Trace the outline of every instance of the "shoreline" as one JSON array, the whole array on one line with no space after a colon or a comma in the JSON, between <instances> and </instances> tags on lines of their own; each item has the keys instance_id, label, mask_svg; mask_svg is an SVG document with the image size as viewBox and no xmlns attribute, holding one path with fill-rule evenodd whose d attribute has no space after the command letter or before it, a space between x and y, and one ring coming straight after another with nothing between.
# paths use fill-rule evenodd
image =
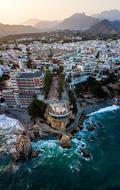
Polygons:
<instances>
[{"instance_id":1,"label":"shoreline","mask_svg":"<svg viewBox=\"0 0 120 190\"><path fill-rule=\"evenodd\" d=\"M103 102L98 102L100 103L93 106L88 106L90 107L86 106L86 108L84 110L88 117L92 116L91 115L91 113L98 111L103 108L105 108L109 107L114 106L114 103L109 101L101 101ZM71 135L72 136L74 140L76 137L74 136L75 132L79 132L77 131L76 130L78 126L76 126L74 132L70 132L71 136L70 135L66 134L62 135L61 139L56 138L57 141L58 139L60 143L62 148L64 149L65 148L70 148L71 146L72 140ZM31 141L30 139L27 138L29 137L25 135L24 137L23 135L19 138L24 139L26 138L28 142L29 140L30 140L30 142L29 142L31 147L32 147L32 148L31 158L37 157L38 156L38 152L37 151L33 149L32 144L32 142L36 142L42 140L40 139L36 141ZM81 144L81 148L80 150L82 154L83 152L84 158L85 158L89 157L90 159L90 154L87 148L85 146L83 149L81 142L82 142L82 137L81 140L76 139L76 142L77 140L79 144ZM89 132L91 132L95 130L95 127L91 127L93 128L87 128ZM16 157L17 155L17 151L14 153L13 151L12 156L13 154L12 158L18 158ZM49 139L44 138L43 140L47 142ZM15 163L13 162L17 163L17 161L12 162ZM80 131L82 130L80 129L79 129ZM84 140L83 143L84 145ZM108 110L110 110L109 108Z\"/></svg>"},{"instance_id":2,"label":"shoreline","mask_svg":"<svg viewBox=\"0 0 120 190\"><path fill-rule=\"evenodd\" d=\"M103 108L108 107L114 105L113 101L109 100L103 100L105 101L100 101L95 104L96 105L90 105L89 107L89 105L84 108L83 109L83 110L87 115L93 113L91 112L95 112Z\"/></svg>"}]
</instances>

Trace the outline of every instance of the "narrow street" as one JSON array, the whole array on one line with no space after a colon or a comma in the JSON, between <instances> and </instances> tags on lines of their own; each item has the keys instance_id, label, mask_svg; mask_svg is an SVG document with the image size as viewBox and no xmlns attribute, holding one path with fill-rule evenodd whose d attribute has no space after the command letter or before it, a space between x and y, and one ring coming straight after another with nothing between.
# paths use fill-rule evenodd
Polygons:
<instances>
[{"instance_id":1,"label":"narrow street","mask_svg":"<svg viewBox=\"0 0 120 190\"><path fill-rule=\"evenodd\" d=\"M48 100L54 100L58 99L58 94L57 90L58 82L57 76L53 76L51 85L48 97Z\"/></svg>"}]
</instances>

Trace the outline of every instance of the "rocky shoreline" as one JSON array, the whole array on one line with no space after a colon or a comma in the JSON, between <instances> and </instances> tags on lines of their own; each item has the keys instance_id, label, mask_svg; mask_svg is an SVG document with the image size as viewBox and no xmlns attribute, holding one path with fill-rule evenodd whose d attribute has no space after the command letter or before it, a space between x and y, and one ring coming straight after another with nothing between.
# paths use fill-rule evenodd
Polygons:
<instances>
[{"instance_id":1,"label":"rocky shoreline","mask_svg":"<svg viewBox=\"0 0 120 190\"><path fill-rule=\"evenodd\" d=\"M91 134L97 129L95 128L99 128L103 127L101 124L93 122L88 122L86 127L85 125L84 127L84 121L89 118L87 114L91 114L89 113L93 112L93 106L91 110L91 108L85 108L83 113L81 115L77 127L68 131L58 131L51 128L46 124L44 120L43 121L39 119L36 120L36 123L31 123L27 129L27 132L26 130L26 126L23 131L19 129L16 133L15 131L16 137L15 149L10 153L12 160L13 164L17 165L19 162L23 162L36 157L40 154L35 150L33 150L32 146L32 142L38 141L43 139L48 140L50 136L58 140L59 146L60 146L64 149L65 148L69 149L72 145L72 141L74 137L75 134L84 130L85 129L87 130L90 135L89 134L89 139L90 141L94 141L94 139ZM89 151L83 142L79 150L79 154L86 159L90 159L91 157L91 155ZM78 137L77 140L78 143L82 142L82 137ZM94 111L96 111L96 107L94 107ZM106 105L105 103L105 106L102 106L102 108L105 107ZM101 108L99 104L99 109Z\"/></svg>"},{"instance_id":2,"label":"rocky shoreline","mask_svg":"<svg viewBox=\"0 0 120 190\"><path fill-rule=\"evenodd\" d=\"M45 123L40 123L37 119L37 123L30 125L28 130L26 134L25 131L18 135L17 139L16 140L16 146L15 151L11 154L13 163L16 164L20 162L21 161L25 161L38 156L38 152L32 149L32 144L31 146L32 141L38 141L42 139L48 139L50 135L57 139L59 143L59 144L63 149L66 148L71 148L72 144L72 139L75 133L76 133L83 130L84 128L84 127L83 123L86 118L87 117L85 113L83 115L82 113L79 121L79 125L74 129L68 132L62 131L64 132L60 132L49 128ZM86 148L82 147L81 148L80 153L83 157L88 158L90 158L90 154ZM90 132L95 128L88 128L88 132L89 130ZM81 140L80 138L79 140Z\"/></svg>"}]
</instances>

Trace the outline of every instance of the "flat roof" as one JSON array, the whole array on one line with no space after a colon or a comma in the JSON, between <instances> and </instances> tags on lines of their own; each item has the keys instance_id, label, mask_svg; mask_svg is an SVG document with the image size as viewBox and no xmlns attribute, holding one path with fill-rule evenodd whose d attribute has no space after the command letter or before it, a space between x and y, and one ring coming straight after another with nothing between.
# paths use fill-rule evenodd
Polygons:
<instances>
[{"instance_id":1,"label":"flat roof","mask_svg":"<svg viewBox=\"0 0 120 190\"><path fill-rule=\"evenodd\" d=\"M27 78L40 77L42 76L42 72L41 71L38 71L34 72L27 72L19 73L17 74L17 78Z\"/></svg>"}]
</instances>

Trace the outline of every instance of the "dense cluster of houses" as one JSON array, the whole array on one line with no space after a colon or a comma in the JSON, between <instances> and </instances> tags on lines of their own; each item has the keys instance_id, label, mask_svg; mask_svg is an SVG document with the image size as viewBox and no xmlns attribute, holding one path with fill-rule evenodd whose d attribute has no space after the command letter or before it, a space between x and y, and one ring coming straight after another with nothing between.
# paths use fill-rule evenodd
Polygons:
<instances>
[{"instance_id":1,"label":"dense cluster of houses","mask_svg":"<svg viewBox=\"0 0 120 190\"><path fill-rule=\"evenodd\" d=\"M30 104L32 100L34 95L43 96L43 87L44 77L47 69L53 72L62 64L63 67L65 78L69 83L70 86L74 86L74 85L86 80L89 76L93 76L99 81L103 78L107 77L105 71L112 72L119 76L120 72L120 40L113 41L111 40L105 41L95 40L93 41L83 41L71 43L57 43L43 44L38 41L32 41L29 45L21 44L5 44L1 46L0 51L0 77L4 73L9 75L10 79L6 83L6 87L1 91L1 95L5 100L7 106L12 107L26 107Z\"/></svg>"}]
</instances>

